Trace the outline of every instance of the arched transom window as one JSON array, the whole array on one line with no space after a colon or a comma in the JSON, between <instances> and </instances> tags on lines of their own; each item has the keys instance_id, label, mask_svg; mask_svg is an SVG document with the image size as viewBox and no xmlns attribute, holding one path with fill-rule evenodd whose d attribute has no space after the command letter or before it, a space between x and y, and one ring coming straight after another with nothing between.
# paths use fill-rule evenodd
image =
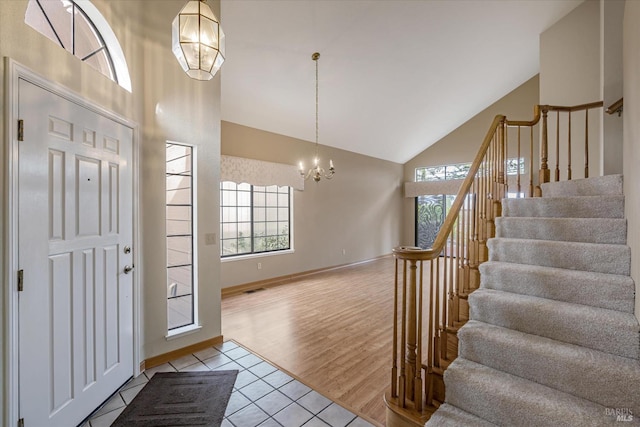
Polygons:
<instances>
[{"instance_id":1,"label":"arched transom window","mask_svg":"<svg viewBox=\"0 0 640 427\"><path fill-rule=\"evenodd\" d=\"M125 59L120 46L112 30L100 12L88 0L29 0L25 16L25 22L33 28L129 91L131 91L131 83Z\"/></svg>"}]
</instances>

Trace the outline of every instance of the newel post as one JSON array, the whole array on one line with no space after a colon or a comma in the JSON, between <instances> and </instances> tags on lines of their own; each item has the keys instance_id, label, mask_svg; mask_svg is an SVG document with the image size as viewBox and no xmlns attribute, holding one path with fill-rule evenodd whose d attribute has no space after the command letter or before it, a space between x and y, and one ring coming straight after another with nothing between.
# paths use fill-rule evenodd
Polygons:
<instances>
[{"instance_id":1,"label":"newel post","mask_svg":"<svg viewBox=\"0 0 640 427\"><path fill-rule=\"evenodd\" d=\"M548 167L548 110L547 106L542 106L542 125L541 158L539 176L539 184L550 182L550 171Z\"/></svg>"},{"instance_id":2,"label":"newel post","mask_svg":"<svg viewBox=\"0 0 640 427\"><path fill-rule=\"evenodd\" d=\"M505 166L507 150L507 128L506 119L507 118L503 117L500 123L499 130L499 137L498 135L499 146L497 166L498 167L497 176L497 182L500 184L506 184L507 182L506 175L507 169Z\"/></svg>"},{"instance_id":3,"label":"newel post","mask_svg":"<svg viewBox=\"0 0 640 427\"><path fill-rule=\"evenodd\" d=\"M417 264L416 260L411 260L409 267L410 274L409 285L407 291L408 294L406 312L407 317L406 358L405 362L407 370L407 376L405 396L412 401L414 400L414 382L416 375L416 359L417 337L416 319L417 275Z\"/></svg>"}]
</instances>

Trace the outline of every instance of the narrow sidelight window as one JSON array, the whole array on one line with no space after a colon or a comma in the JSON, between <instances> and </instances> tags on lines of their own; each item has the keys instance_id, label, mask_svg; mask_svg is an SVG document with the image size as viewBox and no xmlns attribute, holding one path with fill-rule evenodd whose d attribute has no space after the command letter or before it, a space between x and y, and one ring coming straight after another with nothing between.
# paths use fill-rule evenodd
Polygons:
<instances>
[{"instance_id":1,"label":"narrow sidelight window","mask_svg":"<svg viewBox=\"0 0 640 427\"><path fill-rule=\"evenodd\" d=\"M194 147L173 143L166 143L166 233L167 255L167 293L168 331L198 323L197 318L196 266L194 233L195 186L193 169L194 161Z\"/></svg>"}]
</instances>

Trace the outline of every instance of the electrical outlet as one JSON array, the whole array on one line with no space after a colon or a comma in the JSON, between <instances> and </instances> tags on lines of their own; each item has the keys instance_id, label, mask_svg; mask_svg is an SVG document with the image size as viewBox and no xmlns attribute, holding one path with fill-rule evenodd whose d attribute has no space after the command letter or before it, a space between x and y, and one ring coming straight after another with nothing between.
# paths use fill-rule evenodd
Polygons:
<instances>
[{"instance_id":1,"label":"electrical outlet","mask_svg":"<svg viewBox=\"0 0 640 427\"><path fill-rule=\"evenodd\" d=\"M263 263L259 262L257 264L257 269L260 270L262 269L262 264Z\"/></svg>"},{"instance_id":2,"label":"electrical outlet","mask_svg":"<svg viewBox=\"0 0 640 427\"><path fill-rule=\"evenodd\" d=\"M215 245L216 243L216 233L206 233L205 236L205 245Z\"/></svg>"},{"instance_id":3,"label":"electrical outlet","mask_svg":"<svg viewBox=\"0 0 640 427\"><path fill-rule=\"evenodd\" d=\"M342 251L342 255L346 255L346 249L343 248Z\"/></svg>"}]
</instances>

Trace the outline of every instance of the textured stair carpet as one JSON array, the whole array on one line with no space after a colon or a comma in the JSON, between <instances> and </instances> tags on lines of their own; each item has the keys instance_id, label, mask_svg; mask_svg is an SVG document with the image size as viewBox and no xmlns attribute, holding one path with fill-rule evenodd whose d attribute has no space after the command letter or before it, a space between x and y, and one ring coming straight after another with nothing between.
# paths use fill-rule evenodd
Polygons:
<instances>
[{"instance_id":1,"label":"textured stair carpet","mask_svg":"<svg viewBox=\"0 0 640 427\"><path fill-rule=\"evenodd\" d=\"M575 426L640 425L640 327L634 313L635 285L629 276L631 255L626 243L626 226L621 176L617 175L543 185L543 198L503 200L503 217L496 220L496 238L488 240L489 261L480 266L482 286L469 296L470 320L458 332L459 356L445 371L446 401L428 422L426 426Z\"/></svg>"},{"instance_id":2,"label":"textured stair carpet","mask_svg":"<svg viewBox=\"0 0 640 427\"><path fill-rule=\"evenodd\" d=\"M628 276L570 270L530 265L517 264L494 261L489 261L480 265L479 269L484 282L483 289L491 289L540 297L553 300L593 306L630 313L634 313L635 282Z\"/></svg>"},{"instance_id":3,"label":"textured stair carpet","mask_svg":"<svg viewBox=\"0 0 640 427\"><path fill-rule=\"evenodd\" d=\"M462 426L483 427L494 427L494 424L482 419L449 404L444 404L431 416L430 423L432 424L445 427L458 427Z\"/></svg>"}]
</instances>

